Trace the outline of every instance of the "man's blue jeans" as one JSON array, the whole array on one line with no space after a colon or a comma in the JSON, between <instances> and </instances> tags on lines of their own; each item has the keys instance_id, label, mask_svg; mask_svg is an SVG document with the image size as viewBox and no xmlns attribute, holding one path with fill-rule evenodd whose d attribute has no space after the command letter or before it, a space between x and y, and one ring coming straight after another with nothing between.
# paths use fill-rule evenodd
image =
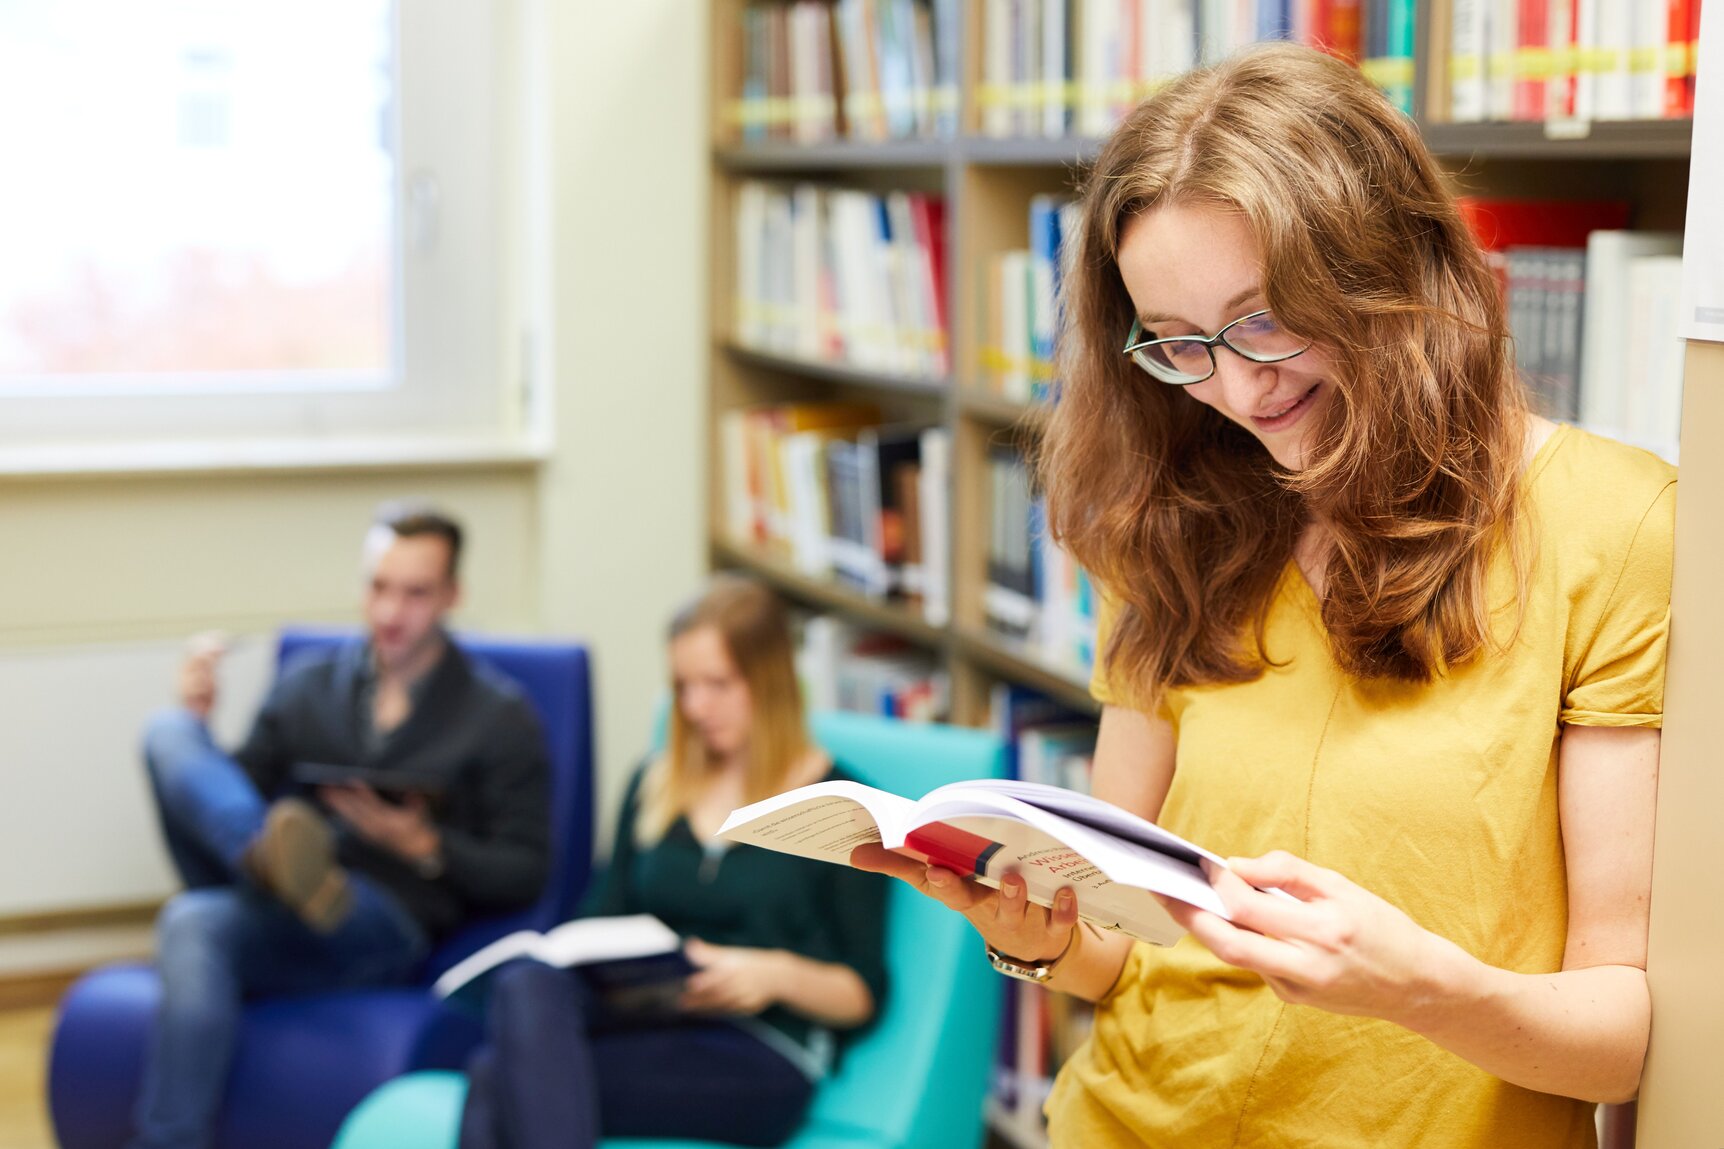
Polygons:
<instances>
[{"instance_id":1,"label":"man's blue jeans","mask_svg":"<svg viewBox=\"0 0 1724 1149\"><path fill-rule=\"evenodd\" d=\"M209 1142L235 1048L244 999L403 982L411 976L430 946L424 930L393 897L356 874L351 877L355 898L354 911L332 935L311 932L291 911L248 884L238 863L245 848L262 827L269 804L240 767L214 744L204 724L188 711L176 710L156 716L145 737L144 754L169 852L188 889L168 902L158 921L158 966L163 985L161 1011L146 1064L130 1149L203 1149Z\"/></svg>"}]
</instances>

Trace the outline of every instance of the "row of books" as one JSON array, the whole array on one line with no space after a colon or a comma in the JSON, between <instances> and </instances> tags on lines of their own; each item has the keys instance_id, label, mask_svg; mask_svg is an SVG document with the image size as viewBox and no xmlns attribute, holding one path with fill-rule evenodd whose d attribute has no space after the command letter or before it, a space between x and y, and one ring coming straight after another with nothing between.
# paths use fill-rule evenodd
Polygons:
<instances>
[{"instance_id":1,"label":"row of books","mask_svg":"<svg viewBox=\"0 0 1724 1149\"><path fill-rule=\"evenodd\" d=\"M950 677L941 667L935 655L895 637L860 629L830 615L816 615L803 621L797 661L807 706L812 710L844 710L918 722L945 721L950 714Z\"/></svg>"},{"instance_id":2,"label":"row of books","mask_svg":"<svg viewBox=\"0 0 1724 1149\"><path fill-rule=\"evenodd\" d=\"M998 445L989 450L990 523L984 608L988 627L1059 669L1087 676L1095 660L1097 596L1091 578L1047 535L1042 498L1032 490L1028 464L1018 451Z\"/></svg>"},{"instance_id":3,"label":"row of books","mask_svg":"<svg viewBox=\"0 0 1724 1149\"><path fill-rule=\"evenodd\" d=\"M906 375L940 378L950 370L946 288L946 203L940 196L901 191L880 193L807 183L791 185L744 180L735 191L735 340L743 346L802 358Z\"/></svg>"},{"instance_id":4,"label":"row of books","mask_svg":"<svg viewBox=\"0 0 1724 1149\"><path fill-rule=\"evenodd\" d=\"M726 534L733 540L780 558L805 577L834 580L872 599L899 599L920 608L930 625L944 625L950 617L950 435L944 428L880 424L881 412L871 404L811 403L766 405L725 412L720 421Z\"/></svg>"},{"instance_id":5,"label":"row of books","mask_svg":"<svg viewBox=\"0 0 1724 1149\"><path fill-rule=\"evenodd\" d=\"M1050 398L1052 391L1054 343L1058 319L1058 304L1063 252L1070 249L1080 221L1080 207L1073 201L1049 195L1033 196L1029 210L1029 249L1003 252L991 257L984 268L984 296L980 373L991 391L1022 403Z\"/></svg>"},{"instance_id":6,"label":"row of books","mask_svg":"<svg viewBox=\"0 0 1724 1149\"><path fill-rule=\"evenodd\" d=\"M1324 49L1360 65L1405 111L1412 112L1414 0L984 0L980 87L975 94L983 136L1104 136L1135 103L1178 74L1262 40L1290 40Z\"/></svg>"},{"instance_id":7,"label":"row of books","mask_svg":"<svg viewBox=\"0 0 1724 1149\"><path fill-rule=\"evenodd\" d=\"M1497 270L1503 287L1518 368L1541 412L1674 458L1680 426L1683 345L1679 331L1682 238L1678 233L1624 231L1631 205L1623 201L1510 200L1469 197L1459 201L1460 210Z\"/></svg>"},{"instance_id":8,"label":"row of books","mask_svg":"<svg viewBox=\"0 0 1724 1149\"><path fill-rule=\"evenodd\" d=\"M1004 1020L996 1053L991 1091L993 1112L1018 1129L1041 1129L1041 1109L1058 1069L1090 1032L1091 1010L1084 1003L1025 982L1003 982ZM1080 714L1026 687L999 683L990 694L990 726L1007 748L1008 768L1013 778L1052 785L1088 795L1098 726L1094 717Z\"/></svg>"},{"instance_id":9,"label":"row of books","mask_svg":"<svg viewBox=\"0 0 1724 1149\"><path fill-rule=\"evenodd\" d=\"M781 139L809 145L843 138L871 141L955 135L958 115L958 27L962 0L797 0L793 3L751 4L741 11L741 95L731 107L731 117L745 143Z\"/></svg>"},{"instance_id":10,"label":"row of books","mask_svg":"<svg viewBox=\"0 0 1724 1149\"><path fill-rule=\"evenodd\" d=\"M1493 120L1614 120L1680 118L1692 115L1701 0L1454 0L1449 28L1447 118L1460 123Z\"/></svg>"}]
</instances>

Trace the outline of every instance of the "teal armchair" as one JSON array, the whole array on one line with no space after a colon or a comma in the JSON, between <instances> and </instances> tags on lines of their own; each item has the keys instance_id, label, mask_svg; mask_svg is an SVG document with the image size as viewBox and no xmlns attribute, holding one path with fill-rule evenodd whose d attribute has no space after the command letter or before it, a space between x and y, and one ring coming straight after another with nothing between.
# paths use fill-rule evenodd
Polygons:
<instances>
[{"instance_id":1,"label":"teal armchair","mask_svg":"<svg viewBox=\"0 0 1724 1149\"><path fill-rule=\"evenodd\" d=\"M787 1149L919 1149L924 1146L977 1147L984 1136L983 1110L1002 997L979 940L963 919L900 885L889 895L887 953L890 982L884 1011L872 1029L848 1051L837 1073L820 1085L804 1127L787 1144ZM813 725L818 742L866 782L912 798L948 781L1003 776L1004 762L1000 744L987 732L951 727L914 725L866 716L833 713L816 716ZM463 1075L443 1071L412 1074L382 1086L352 1112L337 1138L334 1149L454 1149L466 1085ZM707 1143L612 1139L605 1149L708 1149Z\"/></svg>"}]
</instances>

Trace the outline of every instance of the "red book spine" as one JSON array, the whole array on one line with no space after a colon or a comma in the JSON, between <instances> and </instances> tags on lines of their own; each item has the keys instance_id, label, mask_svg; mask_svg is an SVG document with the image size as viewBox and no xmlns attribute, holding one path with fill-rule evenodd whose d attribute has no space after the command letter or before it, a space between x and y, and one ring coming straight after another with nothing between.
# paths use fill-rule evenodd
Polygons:
<instances>
[{"instance_id":1,"label":"red book spine","mask_svg":"<svg viewBox=\"0 0 1724 1149\"><path fill-rule=\"evenodd\" d=\"M1003 847L1000 843L944 823L933 823L912 829L906 836L905 848L930 863L941 866L963 876L984 876L987 872L988 864Z\"/></svg>"},{"instance_id":2,"label":"red book spine","mask_svg":"<svg viewBox=\"0 0 1724 1149\"><path fill-rule=\"evenodd\" d=\"M1585 66L1578 56L1579 22L1579 0L1549 0L1553 28L1549 36L1550 59L1550 78L1547 87L1546 115L1553 118L1574 116L1579 69Z\"/></svg>"},{"instance_id":3,"label":"red book spine","mask_svg":"<svg viewBox=\"0 0 1724 1149\"><path fill-rule=\"evenodd\" d=\"M1517 48L1514 71L1514 118L1518 120L1542 120L1545 116L1548 52L1549 19L1548 0L1519 0L1517 16Z\"/></svg>"},{"instance_id":4,"label":"red book spine","mask_svg":"<svg viewBox=\"0 0 1724 1149\"><path fill-rule=\"evenodd\" d=\"M1314 30L1316 42L1313 46L1349 63L1358 63L1361 45L1361 27L1360 0L1318 0L1313 16Z\"/></svg>"},{"instance_id":5,"label":"red book spine","mask_svg":"<svg viewBox=\"0 0 1724 1149\"><path fill-rule=\"evenodd\" d=\"M1693 65L1689 48L1692 0L1667 0L1667 36L1664 79L1665 85L1664 115L1669 118L1682 118L1692 114L1692 87Z\"/></svg>"},{"instance_id":6,"label":"red book spine","mask_svg":"<svg viewBox=\"0 0 1724 1149\"><path fill-rule=\"evenodd\" d=\"M1699 54L1699 34L1702 0L1689 0L1689 17L1686 76L1686 106L1688 115L1692 115L1695 104L1694 98Z\"/></svg>"}]
</instances>

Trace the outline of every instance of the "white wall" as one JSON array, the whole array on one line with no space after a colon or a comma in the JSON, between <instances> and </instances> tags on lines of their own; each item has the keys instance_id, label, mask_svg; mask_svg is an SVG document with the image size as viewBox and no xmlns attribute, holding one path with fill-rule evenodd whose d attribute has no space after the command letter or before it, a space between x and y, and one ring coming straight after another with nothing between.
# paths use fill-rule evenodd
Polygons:
<instances>
[{"instance_id":1,"label":"white wall","mask_svg":"<svg viewBox=\"0 0 1724 1149\"><path fill-rule=\"evenodd\" d=\"M11 718L0 724L0 761L7 764L6 800L0 803L0 842L5 842L8 864L0 867L0 914L44 913L74 905L138 903L162 899L177 885L153 816L138 748L139 736L150 714L166 703L182 647L179 640L102 644L66 644L7 650L0 658L0 692ZM238 742L267 684L273 662L273 635L232 635L212 728L224 745Z\"/></svg>"},{"instance_id":2,"label":"white wall","mask_svg":"<svg viewBox=\"0 0 1724 1149\"><path fill-rule=\"evenodd\" d=\"M284 621L350 621L355 616L358 540L375 502L411 492L442 501L466 521L473 537L461 625L483 630L584 636L594 646L603 804L610 809L642 744L662 679L660 633L670 609L697 585L703 566L702 426L705 285L705 4L690 0L541 0L534 40L542 49L550 246L537 259L550 331L547 349L556 446L552 460L537 471L513 466L296 474L0 481L0 859L0 916L116 904L165 893L166 876L135 753L138 722L161 697L181 637L212 625L257 638L232 675L235 696L260 687L268 634ZM506 230L519 232L527 208L515 197ZM230 732L244 726L245 713L223 715Z\"/></svg>"},{"instance_id":3,"label":"white wall","mask_svg":"<svg viewBox=\"0 0 1724 1149\"><path fill-rule=\"evenodd\" d=\"M703 424L706 286L706 4L695 0L630 0L626 3L552 3L548 36L554 62L555 348L557 456L542 485L544 619L548 629L588 635L597 651L602 805L611 809L645 741L650 716L663 681L661 634L671 609L696 587L704 566Z\"/></svg>"}]
</instances>

